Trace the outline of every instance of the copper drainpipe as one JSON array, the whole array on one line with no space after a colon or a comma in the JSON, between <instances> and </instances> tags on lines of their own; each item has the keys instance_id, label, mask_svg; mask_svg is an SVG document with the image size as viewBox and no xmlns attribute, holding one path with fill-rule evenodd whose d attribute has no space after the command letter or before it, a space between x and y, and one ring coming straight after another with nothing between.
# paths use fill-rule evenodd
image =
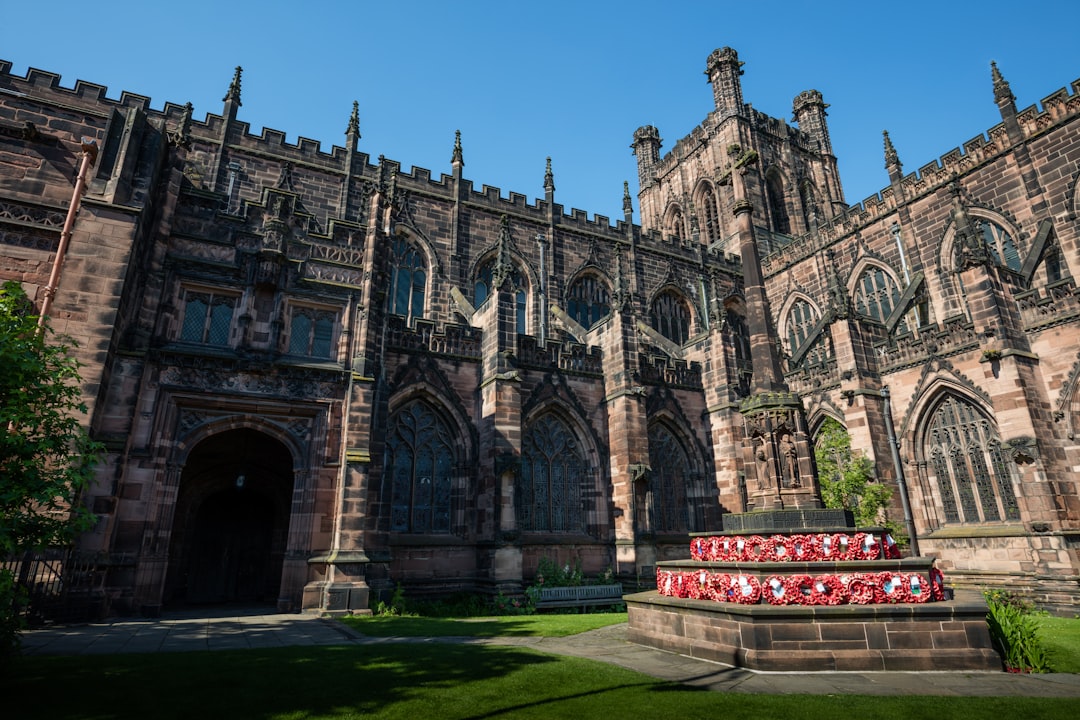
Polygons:
<instances>
[{"instance_id":1,"label":"copper drainpipe","mask_svg":"<svg viewBox=\"0 0 1080 720\"><path fill-rule=\"evenodd\" d=\"M73 230L73 226L80 207L82 196L85 190L87 171L95 163L98 152L97 141L84 136L81 140L81 157L79 169L64 225L61 234L57 252L48 283L44 289L44 295L38 322L38 329L43 328L59 284L63 263Z\"/></svg>"}]
</instances>

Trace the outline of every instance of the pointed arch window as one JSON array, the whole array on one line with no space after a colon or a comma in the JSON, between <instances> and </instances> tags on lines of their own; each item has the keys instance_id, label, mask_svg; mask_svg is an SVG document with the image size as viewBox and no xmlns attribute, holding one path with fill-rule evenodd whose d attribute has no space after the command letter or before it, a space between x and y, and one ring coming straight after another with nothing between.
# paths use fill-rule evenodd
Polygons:
<instances>
[{"instance_id":1,"label":"pointed arch window","mask_svg":"<svg viewBox=\"0 0 1080 720\"><path fill-rule=\"evenodd\" d=\"M981 232L985 243L995 263L1002 265L1015 272L1021 272L1023 264L1017 246L1009 233L998 224L980 217L976 222Z\"/></svg>"},{"instance_id":2,"label":"pointed arch window","mask_svg":"<svg viewBox=\"0 0 1080 720\"><path fill-rule=\"evenodd\" d=\"M390 298L390 314L403 316L410 320L417 317L423 317L426 287L426 264L420 251L404 237L398 237L393 241Z\"/></svg>"},{"instance_id":3,"label":"pointed arch window","mask_svg":"<svg viewBox=\"0 0 1080 720\"><path fill-rule=\"evenodd\" d=\"M691 313L688 304L679 294L671 289L660 294L653 302L651 315L652 327L665 337L678 345L685 344L689 338L690 334Z\"/></svg>"},{"instance_id":4,"label":"pointed arch window","mask_svg":"<svg viewBox=\"0 0 1080 720\"><path fill-rule=\"evenodd\" d=\"M773 172L768 174L766 181L766 198L774 232L790 235L791 231L790 219L788 213L782 179L778 173Z\"/></svg>"},{"instance_id":5,"label":"pointed arch window","mask_svg":"<svg viewBox=\"0 0 1080 720\"><path fill-rule=\"evenodd\" d=\"M591 328L611 313L610 296L607 286L597 275L588 274L578 278L571 286L567 294L567 314L582 326L587 329Z\"/></svg>"},{"instance_id":6,"label":"pointed arch window","mask_svg":"<svg viewBox=\"0 0 1080 720\"><path fill-rule=\"evenodd\" d=\"M699 202L702 209L702 219L704 224L705 236L707 243L711 245L721 239L721 230L715 195L711 187L706 185L702 190Z\"/></svg>"},{"instance_id":7,"label":"pointed arch window","mask_svg":"<svg viewBox=\"0 0 1080 720\"><path fill-rule=\"evenodd\" d=\"M454 465L454 440L446 425L424 401L414 400L391 416L387 435L384 466L391 495L391 531L407 533L449 533L451 529L452 470Z\"/></svg>"},{"instance_id":8,"label":"pointed arch window","mask_svg":"<svg viewBox=\"0 0 1080 720\"><path fill-rule=\"evenodd\" d=\"M519 524L522 532L586 533L583 502L584 497L583 486L588 476L584 455L575 437L566 424L554 414L548 413L539 418L529 426L522 440L522 470L518 490L517 504Z\"/></svg>"},{"instance_id":9,"label":"pointed arch window","mask_svg":"<svg viewBox=\"0 0 1080 720\"><path fill-rule=\"evenodd\" d=\"M884 323L892 313L901 297L900 289L895 279L879 266L872 266L863 273L855 289L854 302L856 311L863 315Z\"/></svg>"},{"instance_id":10,"label":"pointed arch window","mask_svg":"<svg viewBox=\"0 0 1080 720\"><path fill-rule=\"evenodd\" d=\"M514 289L516 326L516 333L521 334L526 334L527 303L526 284L519 270L515 266L511 271L509 276L511 285ZM494 280L497 258L492 258L480 266L474 284L474 303L476 307L482 305L495 290Z\"/></svg>"},{"instance_id":11,"label":"pointed arch window","mask_svg":"<svg viewBox=\"0 0 1080 720\"><path fill-rule=\"evenodd\" d=\"M650 529L656 532L696 532L704 529L704 508L700 501L700 484L696 475L692 470L688 456L682 444L666 426L659 422L650 426L648 434L650 467L649 486L647 500Z\"/></svg>"},{"instance_id":12,"label":"pointed arch window","mask_svg":"<svg viewBox=\"0 0 1080 720\"><path fill-rule=\"evenodd\" d=\"M789 347L789 351L793 353L799 349L806 341L819 318L819 314L814 306L802 298L796 300L790 307L787 318L787 336Z\"/></svg>"},{"instance_id":13,"label":"pointed arch window","mask_svg":"<svg viewBox=\"0 0 1080 720\"><path fill-rule=\"evenodd\" d=\"M972 403L949 394L934 409L926 434L924 451L935 480L942 506L942 515L946 523L971 523L1020 520L1020 514L1012 483L1012 473L995 427Z\"/></svg>"},{"instance_id":14,"label":"pointed arch window","mask_svg":"<svg viewBox=\"0 0 1080 720\"><path fill-rule=\"evenodd\" d=\"M684 218L681 209L676 206L670 210L668 215L667 230L669 235L679 241L685 240L685 231Z\"/></svg>"}]
</instances>

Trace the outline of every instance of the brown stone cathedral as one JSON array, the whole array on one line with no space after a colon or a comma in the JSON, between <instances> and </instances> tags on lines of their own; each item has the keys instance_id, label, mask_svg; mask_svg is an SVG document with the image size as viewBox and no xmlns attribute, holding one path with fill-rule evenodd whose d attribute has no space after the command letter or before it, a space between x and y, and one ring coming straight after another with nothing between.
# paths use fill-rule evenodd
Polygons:
<instances>
[{"instance_id":1,"label":"brown stone cathedral","mask_svg":"<svg viewBox=\"0 0 1080 720\"><path fill-rule=\"evenodd\" d=\"M190 105L150 109L149 99L79 81L71 89L37 69L20 78L0 61L0 280L19 280L58 331L78 340L90 432L108 448L86 501L99 518L79 549L99 556L111 612L149 612L186 604L268 601L286 609L362 610L398 584L410 595L467 591L518 593L543 559L580 564L587 575L610 570L629 588L651 584L656 561L687 557L689 532L717 531L726 512L817 507L812 440L827 417L840 422L910 514L918 553L935 556L952 585L1007 586L1057 609L1080 604L1080 290L1080 80L1021 111L996 66L992 89L1002 122L908 175L886 133L883 152L890 185L854 206L843 195L821 93L810 89L794 98L794 126L743 102L738 55L725 47L706 59L716 109L665 154L656 127L635 131L641 224L633 224L629 187L618 222L558 205L550 163L538 201L465 180L461 138L454 142L448 174L438 175L362 152L356 105L340 146L326 152L312 140L289 145L278 130L255 135L239 118L242 73L238 67L220 112L196 121ZM49 281L58 254L63 273Z\"/></svg>"}]
</instances>

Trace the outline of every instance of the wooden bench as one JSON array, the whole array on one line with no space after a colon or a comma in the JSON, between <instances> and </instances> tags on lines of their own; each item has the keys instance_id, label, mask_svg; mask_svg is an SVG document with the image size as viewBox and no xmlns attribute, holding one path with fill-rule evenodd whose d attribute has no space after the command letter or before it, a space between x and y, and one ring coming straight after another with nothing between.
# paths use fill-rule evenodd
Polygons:
<instances>
[{"instance_id":1,"label":"wooden bench","mask_svg":"<svg viewBox=\"0 0 1080 720\"><path fill-rule=\"evenodd\" d=\"M542 588L535 607L539 610L557 608L598 606L611 605L622 603L623 589L619 583L609 585L594 585L551 587Z\"/></svg>"}]
</instances>

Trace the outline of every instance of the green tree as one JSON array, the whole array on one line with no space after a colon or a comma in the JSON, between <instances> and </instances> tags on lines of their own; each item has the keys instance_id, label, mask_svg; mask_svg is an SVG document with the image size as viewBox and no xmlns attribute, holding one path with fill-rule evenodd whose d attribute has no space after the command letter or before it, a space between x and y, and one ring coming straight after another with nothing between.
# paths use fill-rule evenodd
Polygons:
<instances>
[{"instance_id":1,"label":"green tree","mask_svg":"<svg viewBox=\"0 0 1080 720\"><path fill-rule=\"evenodd\" d=\"M852 511L857 525L863 527L880 525L888 528L895 539L899 542L905 538L899 525L888 518L892 489L875 481L873 463L865 456L852 450L850 436L842 425L832 418L827 418L818 433L815 444L815 453L823 502L827 508L842 508Z\"/></svg>"},{"instance_id":2,"label":"green tree","mask_svg":"<svg viewBox=\"0 0 1080 720\"><path fill-rule=\"evenodd\" d=\"M79 418L87 411L79 393L79 362L70 355L70 345L63 339L53 338L47 325L39 329L31 304L18 283L9 281L0 288L0 471L0 561L16 559L33 550L69 543L79 531L88 528L93 519L88 509L78 502L81 492L88 487L101 447L90 439ZM8 569L0 569L0 654L17 646L21 620L17 609L21 600L16 576Z\"/></svg>"}]
</instances>

